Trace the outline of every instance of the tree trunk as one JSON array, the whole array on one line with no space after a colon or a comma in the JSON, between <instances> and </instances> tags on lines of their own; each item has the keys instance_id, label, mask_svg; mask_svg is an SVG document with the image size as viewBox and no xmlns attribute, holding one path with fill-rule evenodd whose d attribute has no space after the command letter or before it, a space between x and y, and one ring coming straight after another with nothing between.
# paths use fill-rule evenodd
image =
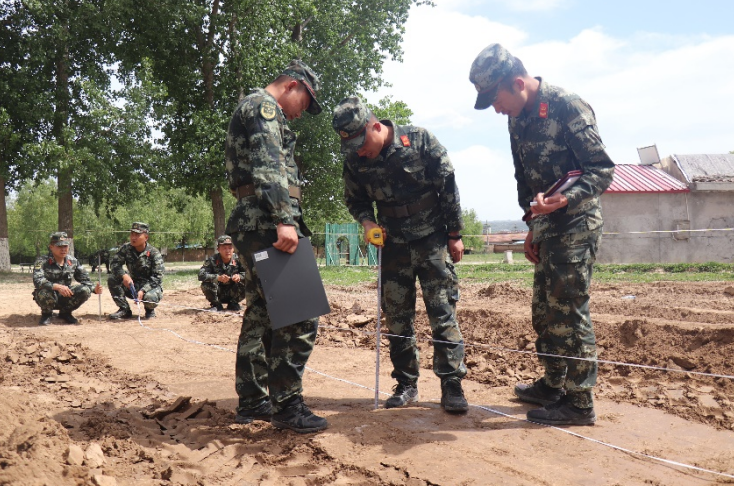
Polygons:
<instances>
[{"instance_id":1,"label":"tree trunk","mask_svg":"<svg viewBox=\"0 0 734 486\"><path fill-rule=\"evenodd\" d=\"M225 215L222 191L221 189L217 188L210 193L214 218L214 229L215 233L214 238L217 238L225 233Z\"/></svg>"},{"instance_id":2,"label":"tree trunk","mask_svg":"<svg viewBox=\"0 0 734 486\"><path fill-rule=\"evenodd\" d=\"M0 176L0 272L9 272L11 269L9 249L9 239L7 213L5 191L5 179Z\"/></svg>"},{"instance_id":3,"label":"tree trunk","mask_svg":"<svg viewBox=\"0 0 734 486\"><path fill-rule=\"evenodd\" d=\"M69 239L69 253L72 257L74 254L73 229L73 208L72 185L72 172L69 167L59 169L57 194L58 200L58 231L62 231L66 232Z\"/></svg>"},{"instance_id":4,"label":"tree trunk","mask_svg":"<svg viewBox=\"0 0 734 486\"><path fill-rule=\"evenodd\" d=\"M58 145L64 148L62 157L66 157L69 151L64 131L68 123L70 98L69 87L69 56L68 49L65 45L60 47L56 63L56 84L55 97L56 109L54 114L53 133ZM70 241L69 248L69 255L74 256L73 231L73 208L72 185L72 169L67 159L57 160L58 166L57 180L58 214L58 231L65 231Z\"/></svg>"}]
</instances>

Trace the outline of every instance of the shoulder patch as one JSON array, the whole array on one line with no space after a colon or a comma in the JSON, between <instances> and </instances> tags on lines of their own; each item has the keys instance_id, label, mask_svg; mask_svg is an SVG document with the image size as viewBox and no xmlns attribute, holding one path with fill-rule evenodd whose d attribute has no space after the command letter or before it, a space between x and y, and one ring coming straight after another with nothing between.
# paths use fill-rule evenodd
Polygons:
<instances>
[{"instance_id":1,"label":"shoulder patch","mask_svg":"<svg viewBox=\"0 0 734 486\"><path fill-rule=\"evenodd\" d=\"M539 117L542 118L547 118L548 116L548 103L544 102L541 102L539 108Z\"/></svg>"},{"instance_id":2,"label":"shoulder patch","mask_svg":"<svg viewBox=\"0 0 734 486\"><path fill-rule=\"evenodd\" d=\"M401 135L400 138L401 141L404 147L410 147L411 146L410 141L407 135Z\"/></svg>"},{"instance_id":3,"label":"shoulder patch","mask_svg":"<svg viewBox=\"0 0 734 486\"><path fill-rule=\"evenodd\" d=\"M263 118L267 120L271 120L275 118L276 112L276 106L273 102L268 100L264 100L261 104L260 113Z\"/></svg>"}]
</instances>

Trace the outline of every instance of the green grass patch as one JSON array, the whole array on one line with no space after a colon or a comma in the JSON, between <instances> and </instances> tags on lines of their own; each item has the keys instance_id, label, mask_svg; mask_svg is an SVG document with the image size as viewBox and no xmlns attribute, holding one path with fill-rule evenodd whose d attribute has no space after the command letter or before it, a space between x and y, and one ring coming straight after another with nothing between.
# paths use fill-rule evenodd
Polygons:
<instances>
[{"instance_id":1,"label":"green grass patch","mask_svg":"<svg viewBox=\"0 0 734 486\"><path fill-rule=\"evenodd\" d=\"M377 276L377 267L349 266L324 266L319 268L320 273L324 284L331 285L342 285L347 286L372 282L376 282Z\"/></svg>"}]
</instances>

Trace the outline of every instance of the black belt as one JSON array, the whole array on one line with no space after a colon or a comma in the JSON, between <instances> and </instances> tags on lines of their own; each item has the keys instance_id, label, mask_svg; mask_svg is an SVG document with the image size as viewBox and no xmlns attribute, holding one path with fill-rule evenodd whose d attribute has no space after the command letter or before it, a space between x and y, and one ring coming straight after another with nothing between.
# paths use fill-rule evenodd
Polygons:
<instances>
[{"instance_id":1,"label":"black belt","mask_svg":"<svg viewBox=\"0 0 734 486\"><path fill-rule=\"evenodd\" d=\"M382 215L395 218L406 218L426 209L428 209L438 203L438 196L435 192L431 192L421 200L417 202L405 205L397 206L384 206L378 203L378 212Z\"/></svg>"},{"instance_id":2,"label":"black belt","mask_svg":"<svg viewBox=\"0 0 734 486\"><path fill-rule=\"evenodd\" d=\"M238 199L255 195L255 188L254 184L248 184L240 186L234 191L235 195ZM289 186L289 196L296 199L300 202L301 200L301 188L298 186Z\"/></svg>"}]
</instances>

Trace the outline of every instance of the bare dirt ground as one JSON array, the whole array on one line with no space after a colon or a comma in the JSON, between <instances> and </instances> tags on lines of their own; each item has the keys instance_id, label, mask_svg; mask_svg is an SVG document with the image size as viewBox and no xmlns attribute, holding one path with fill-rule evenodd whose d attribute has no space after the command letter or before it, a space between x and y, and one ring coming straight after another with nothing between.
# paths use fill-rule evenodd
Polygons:
<instances>
[{"instance_id":1,"label":"bare dirt ground","mask_svg":"<svg viewBox=\"0 0 734 486\"><path fill-rule=\"evenodd\" d=\"M234 349L242 318L191 310L206 305L198 287L166 293L155 320L139 322L98 320L96 297L76 312L82 325L37 327L38 311L30 296L31 284L0 284L0 485L347 485L482 485L486 484L561 485L691 485L734 482L734 380L697 375L693 373L734 374L734 297L725 292L728 283L601 284L593 287L592 307L601 359L661 367L667 371L601 364L596 404L598 421L594 427L549 428L525 422L524 415L532 406L514 400L511 386L518 381L531 382L540 372L537 357L508 350L532 351L534 338L530 322L530 290L509 284L463 284L458 313L467 348L468 376L464 383L472 408L466 416L451 416L441 411L439 382L431 371L432 351L425 312L421 309L417 321L423 371L419 385L421 400L417 406L398 410L373 409L374 364L374 332L376 308L376 286L327 288L333 313L322 318L318 342L304 379L306 402L330 420L330 428L321 434L301 435L272 428L270 424L234 425ZM383 341L381 367L381 391L389 391L391 367ZM654 460L631 451L724 473L730 477L693 470ZM116 310L107 292L102 299L105 314Z\"/></svg>"}]
</instances>

